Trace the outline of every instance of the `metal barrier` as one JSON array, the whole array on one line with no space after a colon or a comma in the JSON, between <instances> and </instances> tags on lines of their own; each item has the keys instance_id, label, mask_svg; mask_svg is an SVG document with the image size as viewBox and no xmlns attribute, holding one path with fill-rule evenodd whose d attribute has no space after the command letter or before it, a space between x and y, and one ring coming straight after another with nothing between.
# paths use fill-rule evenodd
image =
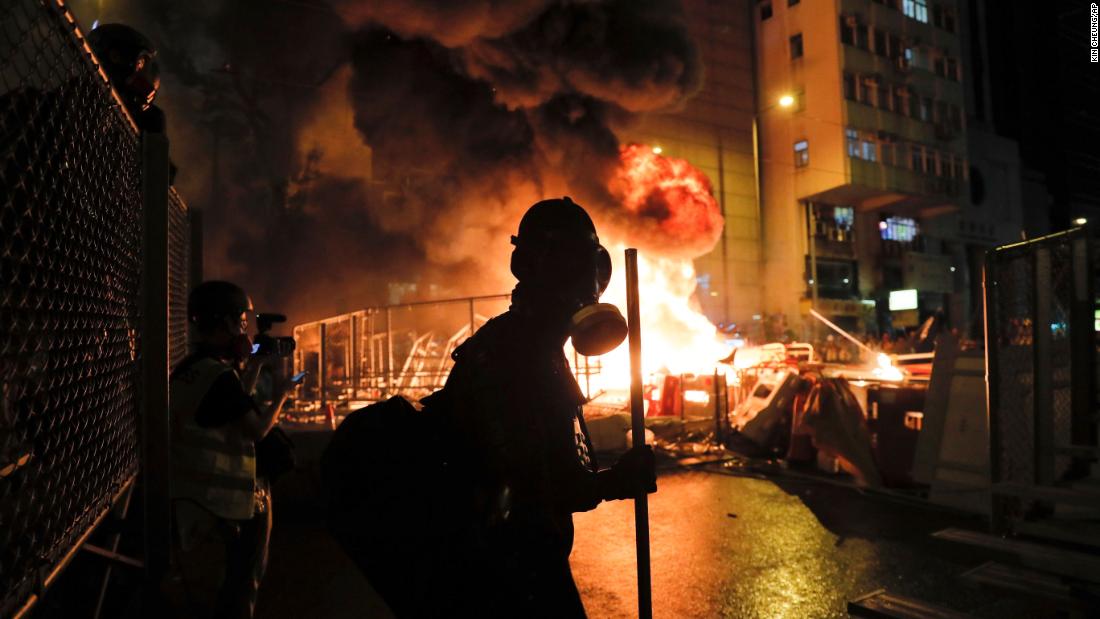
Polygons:
<instances>
[{"instance_id":1,"label":"metal barrier","mask_svg":"<svg viewBox=\"0 0 1100 619\"><path fill-rule=\"evenodd\" d=\"M369 308L294 327L293 334L297 344L294 360L295 372L306 371L310 373L299 390L293 409L299 415L321 411L329 405L340 408L351 408L396 395L402 395L415 401L443 386L453 364L451 353L490 318L505 311L510 303L510 295L506 294L376 307ZM582 389L591 396L588 378L600 372L599 360L572 354L571 361Z\"/></svg>"},{"instance_id":2,"label":"metal barrier","mask_svg":"<svg viewBox=\"0 0 1100 619\"><path fill-rule=\"evenodd\" d=\"M167 173L160 184L143 175L143 148L135 127L99 69L74 18L61 0L8 0L0 10L0 229L0 616L24 614L56 578L142 469L141 429L165 423L166 408L149 407L150 394L166 393L166 372L142 373L158 361L147 357L159 349L165 352L161 367L186 353L185 300L192 260L188 247L192 235L186 205L174 194L149 200L150 192L167 194ZM146 206L167 201L162 219L164 236L149 235ZM168 324L159 332L147 331L152 307ZM163 255L164 273L145 270L150 255ZM166 445L152 444L152 449L166 454Z\"/></svg>"},{"instance_id":3,"label":"metal barrier","mask_svg":"<svg viewBox=\"0 0 1100 619\"><path fill-rule=\"evenodd\" d=\"M996 249L988 254L985 269L985 317L990 435L991 480L993 485L993 526L1000 531L1012 530L1033 508L1044 487L1050 488L1087 473L1090 462L1097 458L1096 394L1095 265L1086 229L1077 229Z\"/></svg>"}]
</instances>

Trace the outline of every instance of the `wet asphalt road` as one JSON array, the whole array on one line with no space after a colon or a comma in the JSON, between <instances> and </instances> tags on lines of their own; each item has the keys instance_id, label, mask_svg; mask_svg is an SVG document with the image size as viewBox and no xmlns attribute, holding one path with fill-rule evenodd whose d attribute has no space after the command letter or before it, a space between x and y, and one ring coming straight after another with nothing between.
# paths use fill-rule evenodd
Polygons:
<instances>
[{"instance_id":1,"label":"wet asphalt road","mask_svg":"<svg viewBox=\"0 0 1100 619\"><path fill-rule=\"evenodd\" d=\"M928 534L948 526L982 526L979 521L863 495L856 490L800 479L766 480L701 472L664 474L650 503L654 617L732 617L761 618L846 617L846 601L880 588L986 616L1032 616L1033 608L964 586L955 576L981 562L972 550L929 539ZM577 536L571 564L591 618L637 616L633 510L631 502L615 502L576 516Z\"/></svg>"},{"instance_id":2,"label":"wet asphalt road","mask_svg":"<svg viewBox=\"0 0 1100 619\"><path fill-rule=\"evenodd\" d=\"M981 520L862 494L854 489L800 478L781 477L770 479L697 471L665 471L659 479L659 492L650 498L654 615L663 618L809 618L844 617L847 600L879 588L933 602L984 617L1047 617L1035 604L1006 598L962 584L958 575L992 557L929 538L930 533L949 526L982 528ZM265 580L257 613L258 619L384 617L389 615L369 586L323 530L316 510L305 497L315 488L315 480L302 476L287 480L277 492L276 519L269 572ZM575 516L577 534L572 560L574 574L591 618L637 617L633 509L630 501L618 501Z\"/></svg>"}]
</instances>

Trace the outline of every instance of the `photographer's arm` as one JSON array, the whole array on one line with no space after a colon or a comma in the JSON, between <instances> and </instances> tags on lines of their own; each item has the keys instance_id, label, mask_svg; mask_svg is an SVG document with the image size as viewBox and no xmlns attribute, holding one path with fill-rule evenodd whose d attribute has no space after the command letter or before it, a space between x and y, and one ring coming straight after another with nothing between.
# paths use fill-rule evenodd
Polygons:
<instances>
[{"instance_id":1,"label":"photographer's arm","mask_svg":"<svg viewBox=\"0 0 1100 619\"><path fill-rule=\"evenodd\" d=\"M289 394L290 390L295 384L288 380L277 388L271 403L266 406L258 405L243 416L241 420L245 434L256 441L262 440L277 423Z\"/></svg>"}]
</instances>

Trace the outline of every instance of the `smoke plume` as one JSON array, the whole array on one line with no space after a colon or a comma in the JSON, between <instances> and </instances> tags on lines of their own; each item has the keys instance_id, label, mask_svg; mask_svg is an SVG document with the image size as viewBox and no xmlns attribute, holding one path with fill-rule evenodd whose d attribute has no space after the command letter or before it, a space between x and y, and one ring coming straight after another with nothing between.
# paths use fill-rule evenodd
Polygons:
<instances>
[{"instance_id":1,"label":"smoke plume","mask_svg":"<svg viewBox=\"0 0 1100 619\"><path fill-rule=\"evenodd\" d=\"M102 9L90 0L74 0L74 10L83 21L124 21L144 30L157 44L166 79L158 102L167 110L179 188L190 203L206 211L207 276L236 279L252 292L258 307L286 311L295 323L391 300L390 283L416 283L423 294L454 296L507 291L512 283L507 271L508 240L525 208L540 198L569 195L590 210L603 238L690 258L711 249L722 225L718 214L701 173L688 187L669 176L684 172L667 161L650 162L616 136L643 113L677 108L700 88L703 73L678 0L381 0L189 2L121 0Z\"/></svg>"}]
</instances>

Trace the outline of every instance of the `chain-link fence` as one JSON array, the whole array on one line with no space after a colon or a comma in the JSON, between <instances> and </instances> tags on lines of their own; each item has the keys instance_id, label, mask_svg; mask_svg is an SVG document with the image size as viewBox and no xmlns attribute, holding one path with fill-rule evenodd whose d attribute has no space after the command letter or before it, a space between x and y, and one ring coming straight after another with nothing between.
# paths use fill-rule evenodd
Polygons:
<instances>
[{"instance_id":1,"label":"chain-link fence","mask_svg":"<svg viewBox=\"0 0 1100 619\"><path fill-rule=\"evenodd\" d=\"M143 335L143 198L141 142L136 130L98 68L72 16L59 0L6 0L0 9L0 508L0 617L22 612L38 598L140 471L141 365L147 342ZM186 205L173 193L169 213L171 357L178 358L186 351L185 295L188 283L190 233Z\"/></svg>"},{"instance_id":2,"label":"chain-link fence","mask_svg":"<svg viewBox=\"0 0 1100 619\"><path fill-rule=\"evenodd\" d=\"M191 271L193 260L191 243L192 233L192 224L188 207L174 190L169 195L168 243L169 289L169 354L170 364L173 368L188 352L187 296L195 275Z\"/></svg>"},{"instance_id":3,"label":"chain-link fence","mask_svg":"<svg viewBox=\"0 0 1100 619\"><path fill-rule=\"evenodd\" d=\"M986 267L986 329L989 379L990 450L994 503L994 524L999 528L1010 528L1012 520L1035 511L1030 504L1045 495L1034 488L1059 485L1087 471L1090 451L1096 448L1096 398L1095 384L1096 352L1094 268L1088 236L1083 228L998 249L988 255Z\"/></svg>"}]
</instances>

